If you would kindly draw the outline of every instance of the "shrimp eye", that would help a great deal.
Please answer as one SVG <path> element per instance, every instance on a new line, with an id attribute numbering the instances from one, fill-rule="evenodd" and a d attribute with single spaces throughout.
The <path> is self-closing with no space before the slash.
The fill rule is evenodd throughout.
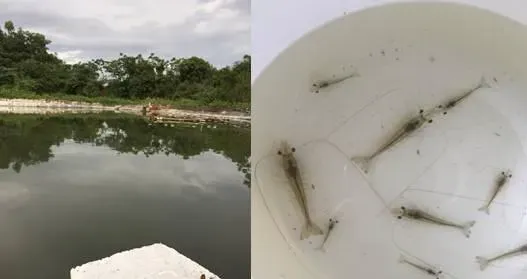
<path id="1" fill-rule="evenodd" d="M 436 272 L 439 274 L 440 274 L 443 272 L 441 271 Z"/>
<path id="2" fill-rule="evenodd" d="M 502 175 L 505 175 L 505 172 L 502 171 Z"/>
<path id="3" fill-rule="evenodd" d="M 282 155 L 282 152 L 280 151 L 277 152 L 278 155 Z"/>
<path id="4" fill-rule="evenodd" d="M 443 115 L 446 115 L 447 114 L 446 110 L 444 113 L 443 111 Z"/>
<path id="5" fill-rule="evenodd" d="M 330 217 L 329 221 L 332 222 L 332 219 Z"/>
<path id="6" fill-rule="evenodd" d="M 294 148 L 291 148 L 291 151 L 294 152 L 296 151 L 296 148 L 292 147 Z"/>
<path id="7" fill-rule="evenodd" d="M 420 109 L 419 113 L 421 114 L 425 111 L 423 109 Z"/>
<path id="8" fill-rule="evenodd" d="M 439 104 L 438 108 L 442 108 L 444 106 L 440 105 Z"/>
<path id="9" fill-rule="evenodd" d="M 402 219 L 402 216 L 397 216 L 397 219 Z"/>
<path id="10" fill-rule="evenodd" d="M 428 122 L 428 123 L 432 123 L 433 121 L 431 118 Z"/>
<path id="11" fill-rule="evenodd" d="M 403 206 L 401 206 L 401 209 L 403 210 L 407 209 Z"/>
<path id="12" fill-rule="evenodd" d="M 315 83 L 314 82 L 312 86 L 315 87 L 318 85 Z"/>

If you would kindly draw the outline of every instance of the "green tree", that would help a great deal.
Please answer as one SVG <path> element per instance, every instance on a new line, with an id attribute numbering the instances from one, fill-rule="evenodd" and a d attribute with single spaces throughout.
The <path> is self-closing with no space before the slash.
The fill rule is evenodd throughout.
<path id="1" fill-rule="evenodd" d="M 78 63 L 73 65 L 69 65 L 68 69 L 69 73 L 65 82 L 64 92 L 68 94 L 90 96 L 100 95 L 101 90 L 103 85 L 99 78 L 98 70 L 98 65 L 93 62 L 88 62 L 86 63 Z"/>
<path id="2" fill-rule="evenodd" d="M 16 29 L 12 21 L 5 21 L 3 31 L 0 27 L 0 86 L 14 87 L 37 93 L 64 93 L 72 95 L 97 96 L 104 94 L 110 96 L 131 99 L 162 98 L 175 100 L 180 99 L 192 99 L 205 105 L 220 101 L 227 103 L 250 103 L 250 55 L 245 55 L 241 61 L 236 61 L 230 66 L 218 69 L 207 61 L 199 57 L 163 59 L 152 53 L 146 58 L 141 55 L 131 56 L 122 53 L 115 59 L 111 60 L 95 59 L 91 61 L 69 65 L 48 51 L 48 46 L 51 42 L 42 34 L 26 31 L 20 28 Z"/>

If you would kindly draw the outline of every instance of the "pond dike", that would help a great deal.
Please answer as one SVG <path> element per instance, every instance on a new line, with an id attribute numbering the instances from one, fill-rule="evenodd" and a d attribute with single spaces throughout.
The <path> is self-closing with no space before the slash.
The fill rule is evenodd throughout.
<path id="1" fill-rule="evenodd" d="M 118 253 L 103 259 L 93 261 L 71 269 L 70 273 L 71 279 L 81 279 L 102 278 L 111 279 L 132 278 L 173 279 L 219 279 L 221 278 L 194 261 L 181 254 L 174 249 L 160 243 L 155 244 Z"/>
<path id="2" fill-rule="evenodd" d="M 195 111 L 176 109 L 166 106 L 152 104 L 144 105 L 126 105 L 108 106 L 96 103 L 89 103 L 51 100 L 12 99 L 0 99 L 0 113 L 29 114 L 44 114 L 67 113 L 91 113 L 96 112 L 111 111 L 119 113 L 128 113 L 146 117 L 150 121 L 156 123 L 164 123 L 168 124 L 181 123 L 217 123 L 234 124 L 248 126 L 250 125 L 250 115 L 246 113 L 224 111 L 217 113 L 202 111 Z"/>

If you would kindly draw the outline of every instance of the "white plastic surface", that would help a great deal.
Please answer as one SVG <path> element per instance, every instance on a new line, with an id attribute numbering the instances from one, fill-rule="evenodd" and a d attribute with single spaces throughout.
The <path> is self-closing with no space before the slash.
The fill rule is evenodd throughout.
<path id="1" fill-rule="evenodd" d="M 475 256 L 491 257 L 527 243 L 526 209 L 527 193 L 527 161 L 525 156 L 527 112 L 527 28 L 517 22 L 481 9 L 458 4 L 416 3 L 387 5 L 344 16 L 303 37 L 282 53 L 259 76 L 252 86 L 252 268 L 252 279 L 387 278 L 435 278 L 398 260 L 402 254 L 415 263 L 442 269 L 442 278 L 527 278 L 527 255 L 495 262 L 482 272 Z M 324 239 L 322 235 L 300 241 L 300 230 L 304 221 L 279 162 L 278 145 L 282 139 L 294 146 L 306 189 L 309 209 L 315 223 L 327 230 L 329 218 L 337 218 L 339 222 L 327 240 L 325 253 L 316 249 Z M 407 120 L 421 109 L 427 111 L 475 87 L 483 77 L 490 86 L 477 91 L 445 115 L 438 114 L 418 132 L 376 158 L 367 174 L 352 161 L 352 157 L 368 155 L 376 150 Z M 392 209 L 402 205 L 415 206 L 454 222 L 476 221 L 469 239 L 457 230 L 395 218 Z M 478 210 L 490 196 L 499 172 L 511 169 L 513 177 L 497 197 L 488 215 Z M 312 84 L 319 81 L 342 77 L 354 73 L 359 75 L 313 93 Z"/>
<path id="2" fill-rule="evenodd" d="M 328 22 L 345 14 L 354 12 L 358 10 L 389 3 L 408 2 L 404 0 L 327 0 L 323 1 L 317 0 L 290 0 L 286 1 L 276 0 L 259 1 L 251 1 L 252 12 L 251 17 L 251 50 L 252 56 L 251 65 L 252 81 L 271 63 L 276 56 L 294 42 L 305 34 Z M 527 23 L 527 2 L 523 0 L 415 0 L 411 2 L 450 2 L 468 4 L 508 16 L 523 23 Z"/>
<path id="3" fill-rule="evenodd" d="M 76 267 L 71 270 L 71 279 L 92 279 L 96 278 L 113 279 L 135 279 L 200 279 L 203 273 L 206 279 L 221 279 L 202 266 L 169 247 L 159 243 L 118 253 L 106 258 L 84 264 L 84 265 Z"/>

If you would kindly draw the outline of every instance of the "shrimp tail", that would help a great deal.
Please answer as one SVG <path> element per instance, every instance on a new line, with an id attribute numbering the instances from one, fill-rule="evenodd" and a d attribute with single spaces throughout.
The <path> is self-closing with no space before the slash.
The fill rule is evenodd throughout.
<path id="1" fill-rule="evenodd" d="M 490 206 L 487 205 L 483 206 L 477 210 L 484 212 L 488 215 L 490 215 L 489 207 Z"/>
<path id="2" fill-rule="evenodd" d="M 403 255 L 400 255 L 399 260 L 398 259 L 399 263 L 406 263 L 407 260 L 406 259 Z"/>
<path id="3" fill-rule="evenodd" d="M 358 166 L 366 175 L 369 171 L 369 170 L 371 162 L 371 157 L 354 157 L 351 159 L 357 167 Z"/>
<path id="4" fill-rule="evenodd" d="M 482 76 L 480 83 L 481 88 L 491 88 L 490 84 L 489 84 L 484 76 Z"/>
<path id="5" fill-rule="evenodd" d="M 476 259 L 480 266 L 480 270 L 484 270 L 489 264 L 489 260 L 483 257 L 477 256 Z"/>
<path id="6" fill-rule="evenodd" d="M 324 253 L 326 252 L 326 250 L 324 244 L 322 244 L 322 245 L 316 248 L 316 250 L 318 250 Z"/>
<path id="7" fill-rule="evenodd" d="M 476 222 L 474 221 L 470 221 L 466 223 L 462 226 L 462 230 L 465 236 L 468 238 L 470 237 L 471 231 L 470 229 L 473 227 Z"/>
<path id="8" fill-rule="evenodd" d="M 318 235 L 322 235 L 323 233 L 322 229 L 312 222 L 307 222 L 303 228 L 301 234 L 301 240 L 305 239 L 311 236 Z"/>

